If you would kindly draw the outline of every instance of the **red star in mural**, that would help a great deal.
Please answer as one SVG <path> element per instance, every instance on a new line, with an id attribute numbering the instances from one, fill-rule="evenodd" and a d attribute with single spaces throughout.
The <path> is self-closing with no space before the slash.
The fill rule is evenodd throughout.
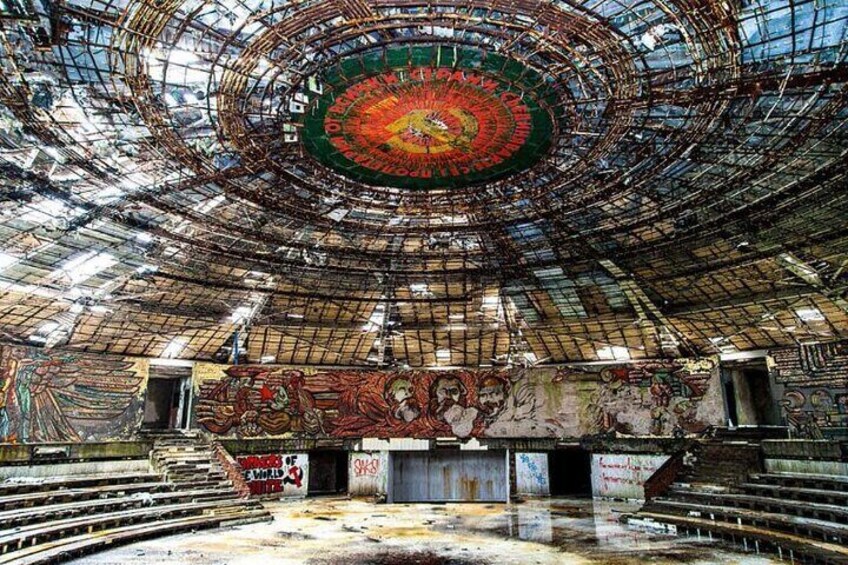
<path id="1" fill-rule="evenodd" d="M 273 399 L 276 393 L 266 385 L 263 385 L 260 390 L 261 400 L 264 401 L 269 401 Z"/>

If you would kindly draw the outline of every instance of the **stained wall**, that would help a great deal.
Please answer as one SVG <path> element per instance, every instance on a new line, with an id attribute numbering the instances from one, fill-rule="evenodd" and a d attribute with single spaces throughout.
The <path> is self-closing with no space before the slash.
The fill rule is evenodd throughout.
<path id="1" fill-rule="evenodd" d="M 593 497 L 602 498 L 614 498 L 644 500 L 645 496 L 644 484 L 670 457 L 666 455 L 608 454 L 593 454 L 591 467 Z"/>
<path id="2" fill-rule="evenodd" d="M 718 384 L 717 360 L 701 359 L 584 367 L 542 368 L 489 371 L 411 371 L 403 372 L 300 368 L 263 365 L 228 366 L 200 363 L 194 365 L 195 424 L 211 434 L 224 437 L 438 438 L 443 437 L 535 438 L 572 437 L 614 432 L 632 436 L 670 435 L 676 431 L 692 434 L 723 422 L 723 405 Z"/>
<path id="3" fill-rule="evenodd" d="M 388 468 L 388 451 L 376 451 L 374 452 L 350 452 L 348 478 L 349 476 L 348 491 L 351 496 L 379 496 L 387 494 Z"/>
<path id="4" fill-rule="evenodd" d="M 516 494 L 523 495 L 545 496 L 550 494 L 550 484 L 548 458 L 548 453 L 538 453 L 516 452 L 514 456 L 516 483 Z"/>

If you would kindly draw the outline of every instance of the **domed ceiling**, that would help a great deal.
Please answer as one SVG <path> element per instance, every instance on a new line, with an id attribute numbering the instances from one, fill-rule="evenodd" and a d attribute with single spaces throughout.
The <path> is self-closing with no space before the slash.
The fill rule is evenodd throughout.
<path id="1" fill-rule="evenodd" d="M 17 0 L 0 3 L 0 165 L 4 170 L 0 236 L 0 327 L 5 341 L 126 354 L 225 360 L 237 348 L 249 361 L 391 366 L 530 364 L 729 353 L 848 336 L 846 208 L 846 26 L 848 5 L 838 0 L 365 1 L 197 0 Z"/>

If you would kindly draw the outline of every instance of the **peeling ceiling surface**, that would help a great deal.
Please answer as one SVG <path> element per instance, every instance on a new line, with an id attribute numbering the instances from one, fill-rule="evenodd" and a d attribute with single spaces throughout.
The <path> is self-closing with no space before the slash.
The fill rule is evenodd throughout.
<path id="1" fill-rule="evenodd" d="M 124 354 L 222 360 L 238 353 L 253 362 L 379 366 L 502 365 L 716 354 L 848 337 L 848 194 L 846 176 L 848 4 L 841 0 L 585 0 L 552 1 L 342 0 L 0 0 L 0 340 Z"/>

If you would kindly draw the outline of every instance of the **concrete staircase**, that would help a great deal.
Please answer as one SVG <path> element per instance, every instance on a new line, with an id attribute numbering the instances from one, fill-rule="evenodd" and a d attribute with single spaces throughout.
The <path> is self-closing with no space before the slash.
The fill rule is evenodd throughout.
<path id="1" fill-rule="evenodd" d="M 162 473 L 166 480 L 175 484 L 203 484 L 221 491 L 222 497 L 244 499 L 246 495 L 240 484 L 234 484 L 239 480 L 223 465 L 219 446 L 212 444 L 203 436 L 196 432 L 171 432 L 157 432 L 150 435 L 154 442 L 154 447 L 151 453 L 151 461 L 155 469 Z"/>
<path id="2" fill-rule="evenodd" d="M 696 443 L 692 449 L 693 464 L 685 468 L 675 482 L 687 484 L 700 484 L 729 487 L 741 482 L 751 473 L 762 471 L 761 451 L 759 443 L 744 441 L 724 441 L 708 440 Z"/>

